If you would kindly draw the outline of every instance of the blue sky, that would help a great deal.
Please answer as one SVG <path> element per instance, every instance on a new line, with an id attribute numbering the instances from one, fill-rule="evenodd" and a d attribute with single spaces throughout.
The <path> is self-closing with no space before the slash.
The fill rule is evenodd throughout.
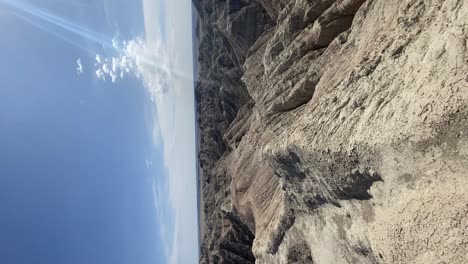
<path id="1" fill-rule="evenodd" d="M 0 211 L 0 263 L 19 264 L 27 263 L 62 264 L 97 264 L 196 263 L 198 259 L 198 241 L 194 97 L 193 92 L 191 1 L 147 0 L 137 1 L 115 0 L 0 0 L 0 101 Z"/>

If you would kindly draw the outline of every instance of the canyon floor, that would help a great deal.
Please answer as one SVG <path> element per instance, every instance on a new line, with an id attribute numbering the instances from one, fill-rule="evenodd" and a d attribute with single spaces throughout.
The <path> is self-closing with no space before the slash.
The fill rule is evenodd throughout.
<path id="1" fill-rule="evenodd" d="M 196 83 L 196 93 L 200 142 L 199 150 L 202 211 L 200 263 L 314 263 L 318 264 L 373 263 L 468 263 L 468 1 L 454 0 L 192 0 L 198 14 L 197 37 L 199 77 Z"/>

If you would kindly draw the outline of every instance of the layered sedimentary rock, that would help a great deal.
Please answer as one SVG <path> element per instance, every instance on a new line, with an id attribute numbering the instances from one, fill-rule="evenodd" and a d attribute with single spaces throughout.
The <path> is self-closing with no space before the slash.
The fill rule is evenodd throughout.
<path id="1" fill-rule="evenodd" d="M 231 0 L 193 0 L 200 17 L 197 33 L 199 42 L 199 76 L 196 88 L 200 133 L 201 192 L 204 215 L 200 263 L 466 263 L 468 253 L 468 2 L 457 0 Z"/>

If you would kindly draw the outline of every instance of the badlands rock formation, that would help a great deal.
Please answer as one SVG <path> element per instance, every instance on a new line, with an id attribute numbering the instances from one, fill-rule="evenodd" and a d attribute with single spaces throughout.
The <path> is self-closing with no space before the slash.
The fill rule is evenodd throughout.
<path id="1" fill-rule="evenodd" d="M 199 16 L 197 32 L 199 49 L 198 59 L 200 74 L 196 87 L 200 133 L 201 196 L 203 214 L 200 263 L 412 263 L 468 263 L 468 0 L 193 0 Z"/>

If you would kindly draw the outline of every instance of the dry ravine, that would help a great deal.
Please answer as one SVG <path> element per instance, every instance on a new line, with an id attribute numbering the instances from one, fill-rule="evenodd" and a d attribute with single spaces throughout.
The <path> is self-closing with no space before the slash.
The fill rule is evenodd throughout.
<path id="1" fill-rule="evenodd" d="M 202 211 L 200 263 L 255 263 L 259 264 L 300 263 L 330 264 L 401 263 L 468 263 L 468 1 L 456 0 L 193 0 L 198 14 L 197 38 L 199 75 L 196 85 L 196 93 L 200 142 L 199 150 Z"/>

